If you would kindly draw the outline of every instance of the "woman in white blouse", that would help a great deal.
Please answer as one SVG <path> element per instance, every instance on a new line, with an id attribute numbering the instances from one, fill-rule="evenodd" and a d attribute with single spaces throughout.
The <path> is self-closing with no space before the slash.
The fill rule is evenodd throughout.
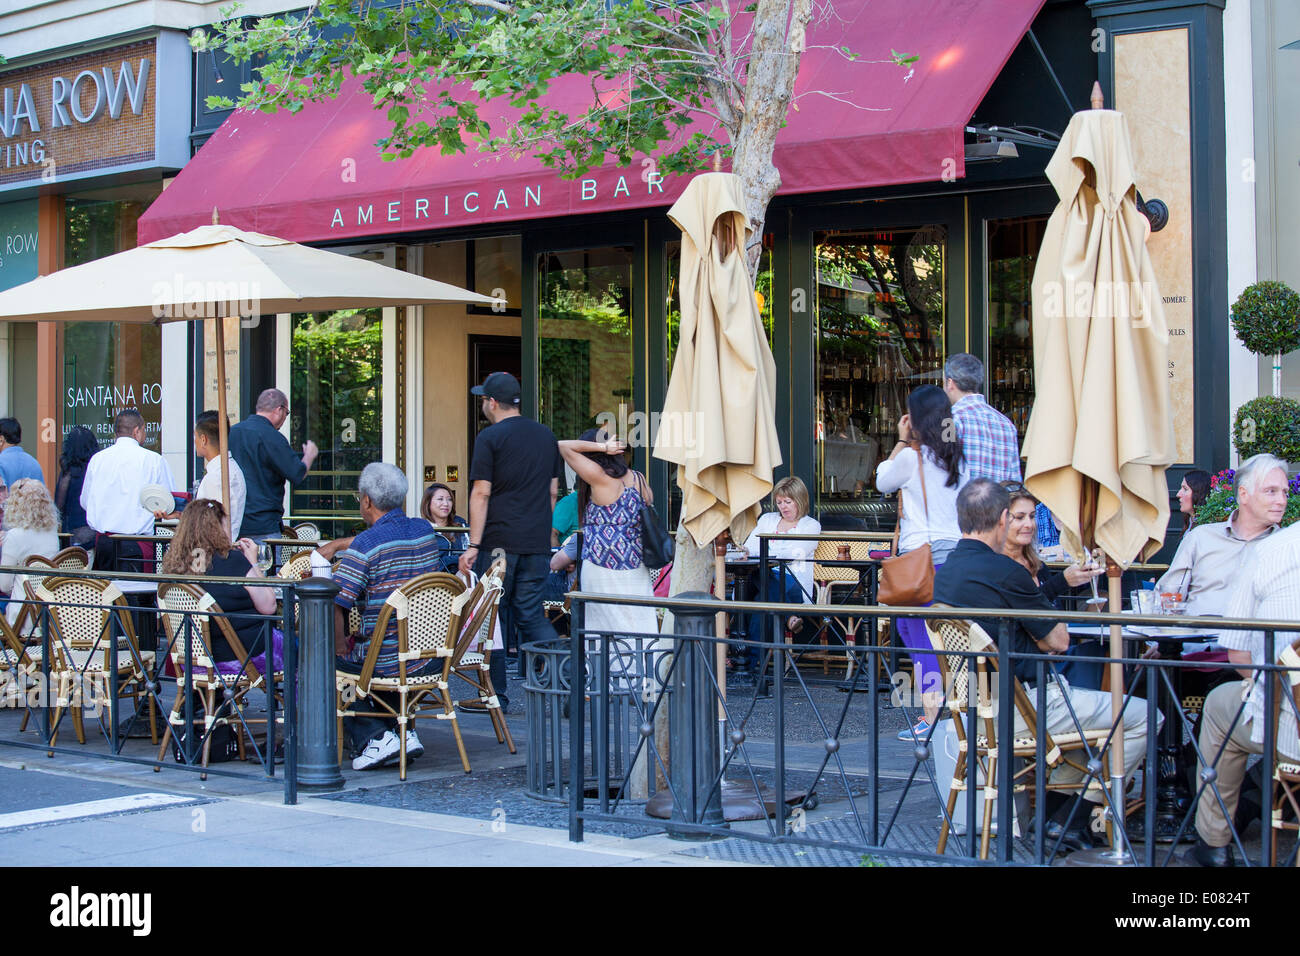
<path id="1" fill-rule="evenodd" d="M 809 603 L 813 602 L 812 559 L 817 544 L 815 540 L 781 540 L 768 538 L 768 554 L 773 563 L 769 570 L 767 601 L 792 603 Z M 807 488 L 799 478 L 791 476 L 775 483 L 772 501 L 777 510 L 761 515 L 754 530 L 744 544 L 744 548 L 751 557 L 760 555 L 760 534 L 821 534 L 820 523 L 809 516 L 810 500 Z M 764 632 L 761 615 L 751 615 L 746 627 L 750 640 L 768 640 L 772 636 Z M 761 662 L 757 650 L 751 647 L 746 649 L 747 668 L 751 675 L 758 676 Z M 802 619 L 796 615 L 789 618 L 786 626 L 796 634 L 802 629 Z"/>
<path id="2" fill-rule="evenodd" d="M 914 389 L 908 397 L 908 412 L 898 421 L 898 441 L 889 457 L 877 466 L 876 489 L 885 494 L 900 491 L 900 512 L 899 553 L 906 553 L 929 543 L 934 567 L 941 566 L 961 538 L 956 509 L 957 494 L 968 478 L 962 445 L 954 424 L 949 399 L 938 386 L 926 385 Z M 938 701 L 942 699 L 941 675 L 933 655 L 913 655 L 914 675 L 924 702 L 925 718 L 898 735 L 908 741 L 927 733 L 938 712 Z M 922 619 L 896 619 L 900 637 L 908 648 L 929 649 L 931 645 Z"/>
<path id="3" fill-rule="evenodd" d="M 57 535 L 59 517 L 49 493 L 44 484 L 33 479 L 20 479 L 10 488 L 4 511 L 0 565 L 17 567 L 22 566 L 28 557 L 36 554 L 50 559 L 60 550 Z M 23 574 L 0 574 L 0 592 L 11 597 L 5 612 L 10 624 L 14 624 L 23 604 Z"/>

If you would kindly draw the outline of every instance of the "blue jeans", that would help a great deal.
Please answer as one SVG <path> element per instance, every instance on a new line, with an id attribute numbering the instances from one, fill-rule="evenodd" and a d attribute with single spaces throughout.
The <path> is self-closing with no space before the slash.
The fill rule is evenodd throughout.
<path id="1" fill-rule="evenodd" d="M 505 648 L 516 648 L 523 644 L 557 639 L 558 635 L 546 617 L 543 608 L 546 584 L 549 573 L 550 553 L 530 554 L 508 554 L 506 558 L 507 562 L 499 611 Z M 508 702 L 505 653 L 499 652 L 492 656 L 489 668 L 491 680 L 503 707 Z M 486 572 L 493 560 L 492 550 L 484 549 L 479 552 L 474 568 L 475 573 L 480 575 Z"/>
<path id="2" fill-rule="evenodd" d="M 796 577 L 782 566 L 769 568 L 766 600 L 772 602 L 797 603 L 808 603 L 809 599 Z M 746 635 L 748 640 L 774 644 L 779 640 L 778 636 L 784 627 L 784 622 L 779 616 L 768 614 L 749 614 L 746 619 Z M 762 652 L 758 647 L 745 647 L 746 668 L 756 674 L 762 662 Z M 754 600 L 763 600 L 761 584 Z"/>

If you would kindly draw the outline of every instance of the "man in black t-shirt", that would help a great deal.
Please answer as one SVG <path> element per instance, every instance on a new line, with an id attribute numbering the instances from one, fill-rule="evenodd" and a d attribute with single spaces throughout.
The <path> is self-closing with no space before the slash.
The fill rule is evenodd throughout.
<path id="1" fill-rule="evenodd" d="M 470 392 L 481 397 L 481 411 L 492 424 L 476 437 L 469 475 L 471 490 L 469 507 L 470 543 L 460 559 L 460 568 L 482 575 L 499 555 L 507 561 L 500 610 L 506 645 L 514 644 L 516 629 L 519 644 L 555 639 L 557 635 L 543 612 L 544 589 L 549 569 L 551 520 L 564 467 L 555 437 L 547 427 L 520 414 L 520 384 L 510 373 L 494 372 Z M 491 659 L 491 678 L 503 710 L 508 704 L 504 654 L 496 654 Z M 477 699 L 460 703 L 464 710 L 485 710 Z"/>
<path id="2" fill-rule="evenodd" d="M 963 537 L 934 576 L 934 603 L 956 607 L 1048 611 L 1054 609 L 1024 566 L 1003 553 L 1010 496 L 1002 485 L 987 478 L 975 478 L 963 487 L 957 498 L 957 518 Z M 1046 712 L 1038 715 L 1038 725 L 1054 736 L 1107 728 L 1111 725 L 1111 694 L 1071 686 L 1056 674 L 1054 664 L 1047 664 Z M 1065 623 L 1040 620 L 1013 620 L 1010 624 L 1009 652 L 1027 654 L 1064 654 L 1070 642 Z M 1146 702 L 1134 697 L 1123 709 L 1123 742 L 1125 778 L 1131 778 L 1146 752 Z M 1089 813 L 1078 812 L 1062 844 L 1076 850 L 1102 843 L 1089 828 Z M 1026 660 L 1014 660 L 1015 675 L 1032 690 L 1037 677 L 1038 663 Z M 1052 784 L 1077 784 L 1084 776 L 1078 769 L 1062 764 L 1051 773 Z M 1058 820 L 1047 828 L 1048 839 L 1056 839 L 1069 806 L 1048 807 Z M 1000 630 L 1000 621 L 986 620 L 981 624 L 996 643 Z M 1084 797 L 1090 805 L 1102 801 L 1099 791 L 1089 788 Z M 1025 727 L 1017 710 L 1014 720 L 1015 733 L 1022 733 Z"/>

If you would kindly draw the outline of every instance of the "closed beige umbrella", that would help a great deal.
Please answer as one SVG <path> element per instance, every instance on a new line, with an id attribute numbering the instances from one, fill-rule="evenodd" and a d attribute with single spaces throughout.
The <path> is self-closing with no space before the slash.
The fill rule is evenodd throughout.
<path id="1" fill-rule="evenodd" d="M 1097 108 L 1074 115 L 1045 171 L 1060 200 L 1049 221 L 1031 283 L 1036 397 L 1023 451 L 1027 459 L 1026 486 L 1060 520 L 1065 548 L 1077 558 L 1099 547 L 1107 556 L 1109 610 L 1116 614 L 1121 608 L 1120 579 L 1123 567 L 1159 548 L 1170 515 L 1165 470 L 1172 460 L 1173 440 L 1167 373 L 1167 330 L 1157 283 L 1146 245 L 1148 222 L 1137 209 L 1135 175 L 1127 126 L 1122 113 Z M 1123 712 L 1122 638 L 1119 625 L 1110 626 L 1112 716 Z M 1111 745 L 1111 804 L 1123 816 L 1125 771 L 1122 746 Z M 1128 862 L 1123 846 L 1116 841 L 1105 862 Z M 1094 86 L 1093 106 L 1100 107 L 1100 87 Z"/>
<path id="2" fill-rule="evenodd" d="M 153 323 L 215 318 L 216 344 L 222 381 L 218 391 L 223 503 L 229 513 L 224 331 L 224 317 L 456 302 L 493 304 L 490 297 L 363 260 L 216 223 L 216 210 L 213 224 L 48 275 L 0 293 L 0 321 L 51 321 Z"/>
<path id="3" fill-rule="evenodd" d="M 680 278 L 681 321 L 679 340 L 653 455 L 677 465 L 677 480 L 683 494 L 681 522 L 699 547 L 706 547 L 728 528 L 734 541 L 743 542 L 755 527 L 763 498 L 771 492 L 773 469 L 782 462 L 775 426 L 775 365 L 762 325 L 743 249 L 750 233 L 741 183 L 734 174 L 715 172 L 697 176 L 670 210 L 669 217 L 683 231 Z"/>
<path id="4" fill-rule="evenodd" d="M 1096 546 L 1121 567 L 1160 548 L 1170 513 L 1165 473 L 1174 449 L 1167 374 L 1167 330 L 1155 275 L 1145 241 L 1148 220 L 1136 209 L 1136 188 L 1128 130 L 1122 113 L 1097 109 L 1075 114 L 1045 172 L 1061 199 L 1047 226 L 1032 283 L 1036 396 L 1023 451 L 1028 460 L 1026 485 L 1060 520 L 1065 548 L 1076 557 Z"/>

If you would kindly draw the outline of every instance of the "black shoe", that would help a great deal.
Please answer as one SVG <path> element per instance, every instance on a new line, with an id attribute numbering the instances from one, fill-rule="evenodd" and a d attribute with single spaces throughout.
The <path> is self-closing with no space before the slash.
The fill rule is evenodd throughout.
<path id="1" fill-rule="evenodd" d="M 1231 844 L 1220 847 L 1213 847 L 1209 845 L 1198 835 L 1196 842 L 1184 857 L 1189 862 L 1204 867 L 1222 868 L 1235 866 L 1235 862 Z"/>

